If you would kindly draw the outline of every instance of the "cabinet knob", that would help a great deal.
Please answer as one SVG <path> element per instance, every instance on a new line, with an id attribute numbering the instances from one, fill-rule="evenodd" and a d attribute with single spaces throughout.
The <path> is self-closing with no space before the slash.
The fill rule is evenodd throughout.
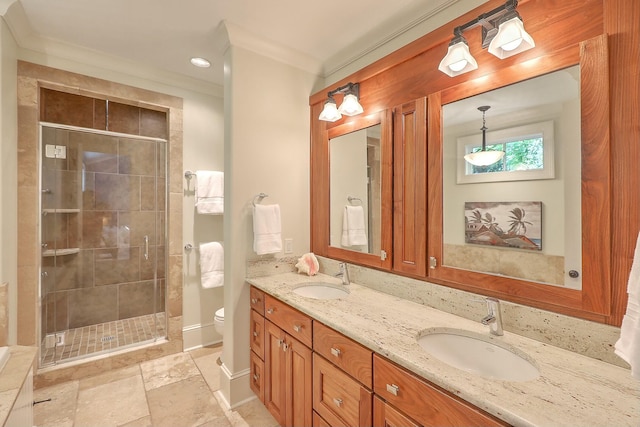
<path id="1" fill-rule="evenodd" d="M 386 389 L 387 391 L 395 396 L 398 396 L 399 391 L 399 387 L 397 385 L 393 384 L 386 384 Z"/>
<path id="2" fill-rule="evenodd" d="M 254 331 L 253 334 L 254 337 L 258 337 L 258 335 L 259 335 L 257 331 Z"/>
<path id="3" fill-rule="evenodd" d="M 293 325 L 293 328 L 295 332 L 301 332 L 302 328 L 302 326 L 297 324 Z"/>
<path id="4" fill-rule="evenodd" d="M 276 309 L 272 307 L 272 308 L 267 309 L 267 313 L 269 314 L 273 314 L 275 310 Z"/>
<path id="5" fill-rule="evenodd" d="M 289 344 L 283 343 L 282 346 L 283 352 L 286 352 L 289 346 L 287 345 Z"/>
<path id="6" fill-rule="evenodd" d="M 333 398 L 333 401 L 336 406 L 341 407 L 343 403 L 343 400 L 339 398 Z"/>
<path id="7" fill-rule="evenodd" d="M 258 381 L 259 379 L 259 375 L 255 374 L 253 376 L 254 381 Z"/>
<path id="8" fill-rule="evenodd" d="M 277 347 L 279 347 L 283 344 L 283 340 L 279 339 L 277 341 Z"/>
<path id="9" fill-rule="evenodd" d="M 332 355 L 336 357 L 340 357 L 341 353 L 341 350 L 337 348 L 332 347 L 330 350 Z"/>

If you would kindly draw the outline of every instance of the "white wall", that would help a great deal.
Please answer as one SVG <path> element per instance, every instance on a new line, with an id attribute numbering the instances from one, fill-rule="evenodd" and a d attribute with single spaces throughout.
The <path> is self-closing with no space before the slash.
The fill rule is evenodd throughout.
<path id="1" fill-rule="evenodd" d="M 262 192 L 269 195 L 261 202 L 267 204 L 278 203 L 281 209 L 282 237 L 293 239 L 293 253 L 298 254 L 308 252 L 310 244 L 309 213 L 309 112 L 308 99 L 316 77 L 310 73 L 243 48 L 231 45 L 225 53 L 225 194 L 225 322 L 221 389 L 224 399 L 232 407 L 253 396 L 249 388 L 249 286 L 245 282 L 247 259 L 259 258 L 253 251 L 252 202 L 254 196 Z M 283 256 L 279 253 L 274 255 L 262 255 L 266 259 Z"/>
<path id="2" fill-rule="evenodd" d="M 17 108 L 17 47 L 15 41 L 3 19 L 0 19 L 0 283 L 8 283 L 8 306 L 9 310 L 8 325 L 8 344 L 15 344 L 17 339 L 17 254 L 18 250 L 17 233 L 18 224 L 17 213 Z"/>

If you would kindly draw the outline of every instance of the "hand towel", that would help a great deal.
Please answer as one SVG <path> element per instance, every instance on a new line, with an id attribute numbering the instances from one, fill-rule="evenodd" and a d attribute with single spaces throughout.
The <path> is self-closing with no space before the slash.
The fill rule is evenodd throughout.
<path id="1" fill-rule="evenodd" d="M 254 251 L 259 255 L 281 252 L 282 248 L 281 227 L 280 208 L 278 204 L 268 205 L 255 204 L 254 209 L 253 222 L 254 238 Z"/>
<path id="2" fill-rule="evenodd" d="M 213 288 L 221 286 L 224 284 L 224 253 L 223 246 L 218 242 L 213 242 L 209 243 L 201 243 L 199 247 L 201 274 L 201 284 L 203 288 Z"/>
<path id="3" fill-rule="evenodd" d="M 628 280 L 628 300 L 626 312 L 622 321 L 620 338 L 615 344 L 615 353 L 624 360 L 631 366 L 631 376 L 640 380 L 640 233 L 637 240 L 631 271 Z"/>
<path id="4" fill-rule="evenodd" d="M 368 242 L 365 230 L 365 224 L 364 209 L 360 206 L 345 206 L 343 217 L 343 230 L 341 242 L 344 247 L 362 245 L 367 245 Z"/>
<path id="5" fill-rule="evenodd" d="M 224 209 L 224 173 L 216 171 L 196 171 L 196 188 L 195 201 L 196 209 L 199 214 L 222 214 Z"/>

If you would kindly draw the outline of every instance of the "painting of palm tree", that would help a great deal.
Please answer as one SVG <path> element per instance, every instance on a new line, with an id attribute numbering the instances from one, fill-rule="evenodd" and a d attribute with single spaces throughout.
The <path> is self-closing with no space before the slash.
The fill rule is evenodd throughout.
<path id="1" fill-rule="evenodd" d="M 542 250 L 542 202 L 465 202 L 465 242 L 467 243 L 535 250 Z"/>

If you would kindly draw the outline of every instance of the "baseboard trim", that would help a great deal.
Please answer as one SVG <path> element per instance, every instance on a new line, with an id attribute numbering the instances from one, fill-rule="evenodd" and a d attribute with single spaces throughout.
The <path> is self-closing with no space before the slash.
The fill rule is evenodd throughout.
<path id="1" fill-rule="evenodd" d="M 205 324 L 198 324 L 185 326 L 182 328 L 183 338 L 183 350 L 186 351 L 192 350 L 210 345 L 217 344 L 222 342 L 222 337 L 215 329 L 214 323 L 209 323 Z"/>

